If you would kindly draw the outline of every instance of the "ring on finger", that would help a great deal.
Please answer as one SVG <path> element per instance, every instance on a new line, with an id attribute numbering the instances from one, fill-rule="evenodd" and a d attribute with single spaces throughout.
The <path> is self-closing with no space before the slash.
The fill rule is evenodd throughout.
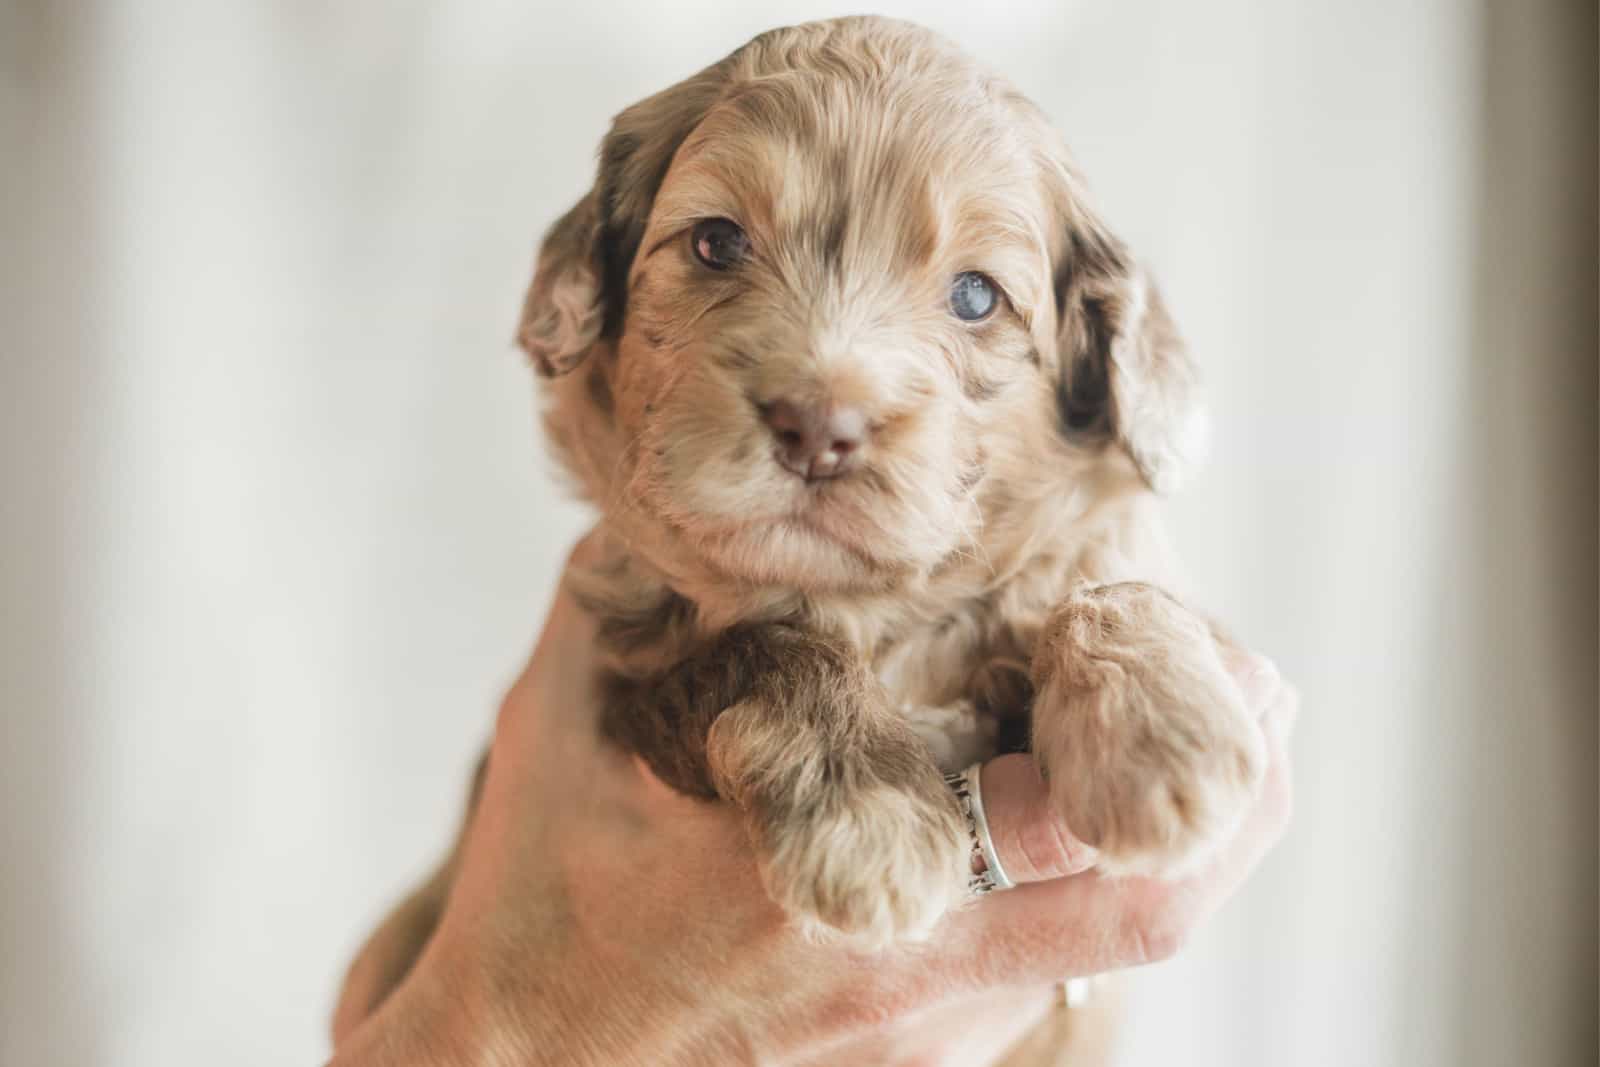
<path id="1" fill-rule="evenodd" d="M 955 793 L 966 820 L 972 847 L 971 866 L 973 873 L 968 886 L 972 893 L 981 894 L 1014 888 L 1015 883 L 1006 875 L 993 842 L 988 824 L 981 791 L 981 763 L 974 763 L 963 771 L 945 775 L 946 782 Z"/>

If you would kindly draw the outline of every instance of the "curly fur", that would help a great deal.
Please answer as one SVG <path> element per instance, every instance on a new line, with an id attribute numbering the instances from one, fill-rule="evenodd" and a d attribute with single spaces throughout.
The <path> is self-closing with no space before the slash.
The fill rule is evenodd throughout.
<path id="1" fill-rule="evenodd" d="M 564 464 L 600 513 L 606 561 L 576 578 L 585 605 L 600 618 L 609 683 L 608 731 L 681 789 L 731 800 L 747 813 L 769 890 L 800 920 L 875 944 L 921 933 L 960 898 L 967 873 L 960 821 L 918 731 L 960 720 L 971 736 L 943 753 L 1031 738 L 1056 802 L 1112 870 L 1173 873 L 1201 859 L 1243 812 L 1263 773 L 1264 755 L 1206 624 L 1155 584 L 1171 580 L 1152 495 L 1181 483 L 1204 442 L 1196 372 L 1153 285 L 1094 212 L 1058 135 L 1015 89 L 921 27 L 854 17 L 768 32 L 692 78 L 620 113 L 601 147 L 595 185 L 545 236 L 518 337 L 546 380 L 544 424 Z M 761 405 L 792 395 L 851 404 L 873 428 L 857 470 L 817 485 L 777 464 Z M 735 218 L 751 237 L 750 261 L 719 273 L 695 262 L 688 233 L 698 219 Z M 957 321 L 944 302 L 953 275 L 980 269 L 1005 291 L 1001 309 L 979 326 Z"/>
<path id="2" fill-rule="evenodd" d="M 1154 289 L 1091 209 L 1060 141 L 1021 95 L 929 33 L 904 23 L 849 18 L 768 33 L 697 76 L 620 114 L 604 143 L 595 189 L 546 237 L 521 336 L 547 376 L 546 426 L 571 472 L 602 512 L 609 562 L 583 578 L 586 602 L 603 620 L 614 693 L 608 728 L 677 785 L 749 804 L 758 842 L 806 832 L 769 823 L 837 803 L 870 819 L 884 781 L 910 782 L 904 771 L 817 777 L 798 770 L 842 757 L 887 764 L 850 726 L 926 719 L 958 704 L 997 720 L 1032 715 L 1034 745 L 1074 826 L 1097 837 L 1111 869 L 1180 870 L 1224 834 L 1259 779 L 1262 757 L 1204 625 L 1169 596 L 1097 591 L 1112 581 L 1162 577 L 1147 498 L 1180 480 L 1200 437 L 1196 374 Z M 875 428 L 861 468 L 817 487 L 774 463 L 762 404 L 797 394 L 860 408 Z M 690 254 L 688 229 L 706 217 L 733 217 L 751 234 L 753 257 L 735 272 L 708 272 Z M 977 329 L 954 319 L 941 300 L 953 274 L 981 268 L 1005 290 L 1004 309 Z M 879 898 L 832 910 L 834 924 L 877 943 L 908 932 Z M 773 774 L 759 803 L 707 765 L 709 735 L 724 761 Z M 871 899 L 912 892 L 943 901 L 960 865 L 930 864 L 921 885 L 862 888 Z M 845 864 L 790 866 L 840 880 L 880 859 L 864 846 Z M 838 859 L 836 827 L 816 828 L 814 847 Z"/>

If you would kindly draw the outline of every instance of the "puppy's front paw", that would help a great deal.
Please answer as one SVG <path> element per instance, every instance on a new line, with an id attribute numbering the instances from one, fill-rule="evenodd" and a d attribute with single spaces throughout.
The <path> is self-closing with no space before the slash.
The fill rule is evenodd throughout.
<path id="1" fill-rule="evenodd" d="M 762 868 L 769 892 L 797 919 L 836 930 L 864 948 L 879 949 L 900 940 L 924 939 L 943 915 L 966 896 L 969 861 L 964 829 L 948 790 L 937 776 L 934 781 L 942 795 L 932 797 L 894 787 L 840 795 L 837 801 L 771 829 L 770 846 Z"/>
<path id="2" fill-rule="evenodd" d="M 835 750 L 789 751 L 740 791 L 760 857 L 762 876 L 770 895 L 809 931 L 818 934 L 833 932 L 868 950 L 925 937 L 944 914 L 965 899 L 970 872 L 966 831 L 955 798 L 913 734 L 902 729 Z M 726 712 L 713 728 L 707 752 L 726 780 L 730 754 L 750 746 L 749 724 L 764 718 L 746 706 Z"/>
<path id="3" fill-rule="evenodd" d="M 1257 792 L 1266 768 L 1265 741 L 1204 622 L 1159 588 L 1140 583 L 1123 583 L 1075 593 L 1052 617 L 1035 656 L 1034 744 L 1054 801 L 1076 836 L 1099 849 L 1102 868 L 1111 873 L 1179 875 L 1206 859 L 1238 826 Z"/>

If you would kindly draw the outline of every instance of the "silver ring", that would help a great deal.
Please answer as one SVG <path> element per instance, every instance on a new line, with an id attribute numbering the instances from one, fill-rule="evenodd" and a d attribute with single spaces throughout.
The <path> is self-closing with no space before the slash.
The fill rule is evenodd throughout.
<path id="1" fill-rule="evenodd" d="M 968 886 L 971 892 L 978 894 L 1011 889 L 1015 884 L 1005 873 L 992 840 L 986 817 L 981 791 L 981 764 L 975 762 L 964 771 L 945 775 L 945 781 L 955 793 L 966 820 L 972 845 L 972 876 Z"/>

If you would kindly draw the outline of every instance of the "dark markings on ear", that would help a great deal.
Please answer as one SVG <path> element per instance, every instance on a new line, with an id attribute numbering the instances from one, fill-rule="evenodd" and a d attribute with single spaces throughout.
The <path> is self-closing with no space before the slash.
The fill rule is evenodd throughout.
<path id="1" fill-rule="evenodd" d="M 1114 421 L 1107 355 L 1114 340 L 1114 330 L 1105 300 L 1087 297 L 1082 304 L 1082 342 L 1085 350 L 1064 373 L 1059 393 L 1062 423 L 1071 437 L 1109 438 Z"/>
<path id="2" fill-rule="evenodd" d="M 651 204 L 677 150 L 722 92 L 733 56 L 619 113 L 601 143 L 593 189 L 546 235 L 526 301 L 518 337 L 543 375 L 554 376 L 574 370 L 597 344 L 620 336 L 626 315 L 628 276 L 648 222 Z"/>
<path id="3" fill-rule="evenodd" d="M 1198 373 L 1154 286 L 1120 242 L 1082 206 L 1074 206 L 1072 190 L 1062 189 L 1065 242 L 1055 272 L 1061 366 L 1057 400 L 1063 434 L 1071 441 L 1099 448 L 1113 443 L 1130 458 L 1146 485 L 1158 492 L 1170 492 L 1199 460 L 1203 445 L 1203 418 L 1198 395 Z"/>
<path id="4" fill-rule="evenodd" d="M 615 128 L 602 143 L 597 183 L 603 218 L 598 246 L 603 290 L 607 297 L 602 336 L 612 338 L 621 332 L 625 302 L 621 297 L 627 291 L 627 273 L 643 231 L 645 219 L 636 212 L 629 212 L 622 201 L 621 183 L 627 172 L 626 164 L 638 154 L 643 143 L 641 136 Z M 663 177 L 670 160 L 669 156 L 657 168 Z M 659 176 L 648 186 L 652 191 L 659 185 Z"/>

